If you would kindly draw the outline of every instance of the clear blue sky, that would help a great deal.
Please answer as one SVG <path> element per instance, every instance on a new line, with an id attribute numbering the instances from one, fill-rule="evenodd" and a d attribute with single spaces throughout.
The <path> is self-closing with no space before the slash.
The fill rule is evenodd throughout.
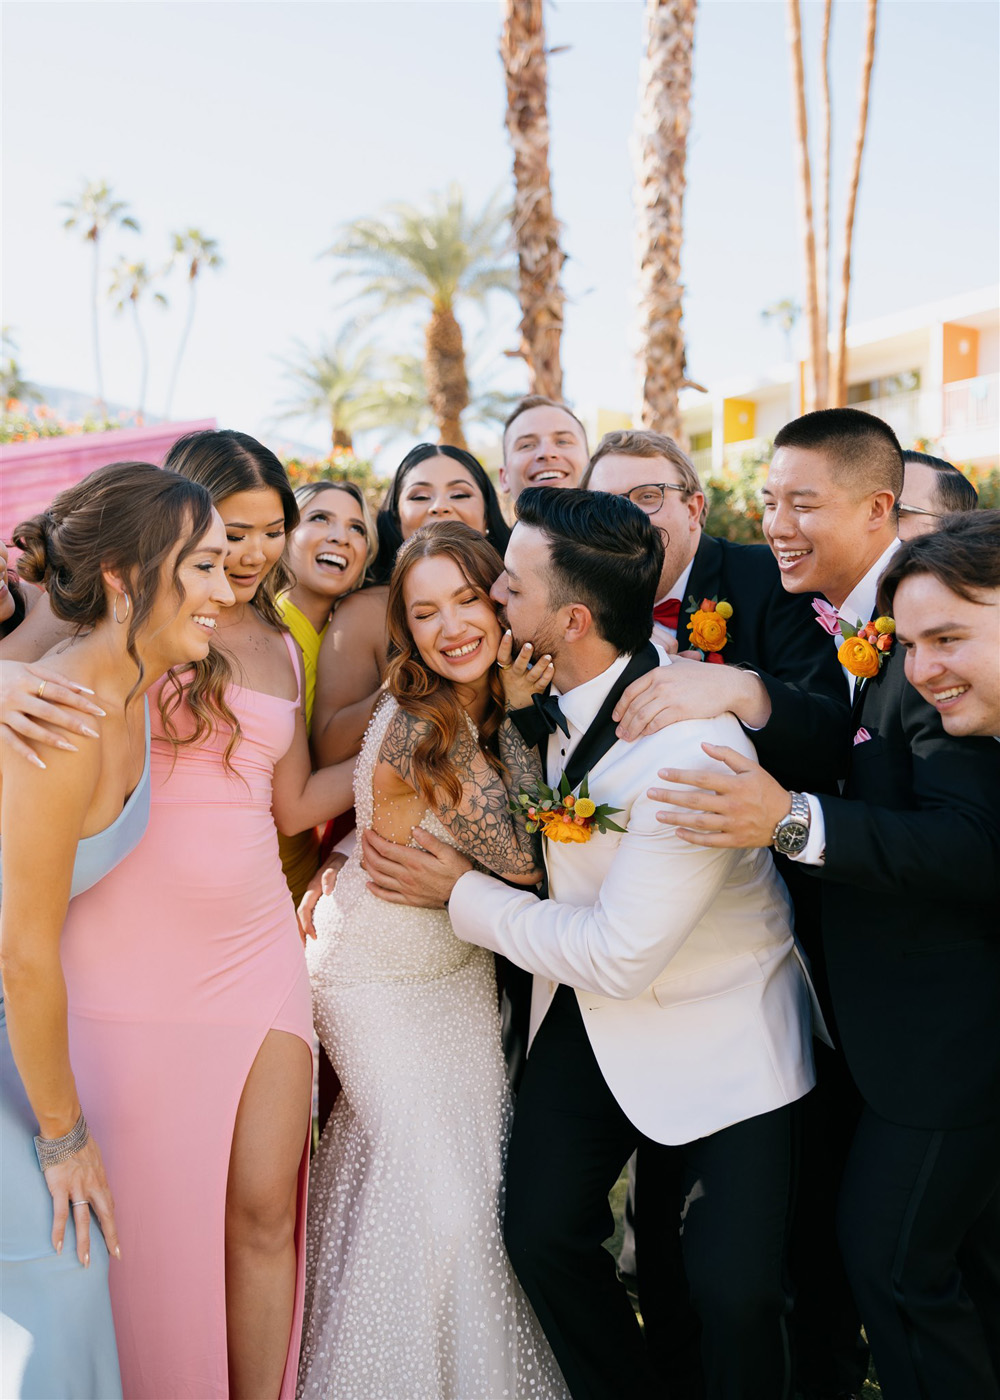
<path id="1" fill-rule="evenodd" d="M 497 0 L 396 0 L 71 3 L 7 2 L 4 7 L 3 321 L 14 328 L 25 373 L 40 382 L 91 389 L 88 249 L 61 228 L 60 200 L 75 194 L 85 177 L 106 178 L 142 221 L 142 234 L 116 237 L 107 249 L 162 262 L 170 229 L 194 224 L 219 240 L 227 266 L 200 283 L 198 312 L 173 416 L 209 416 L 273 439 L 277 404 L 287 393 L 279 362 L 297 339 L 313 346 L 352 316 L 320 255 L 343 222 L 459 180 L 473 205 L 510 181 Z M 867 147 L 856 227 L 852 321 L 996 282 L 998 232 L 997 7 L 992 0 L 882 0 Z M 760 323 L 760 308 L 786 294 L 802 298 L 782 0 L 703 0 L 698 13 L 683 274 L 690 374 L 704 383 L 765 368 L 782 357 L 781 335 Z M 553 181 L 567 252 L 566 393 L 580 408 L 632 407 L 630 340 L 633 237 L 629 148 L 641 45 L 641 0 L 562 0 L 546 9 L 550 44 L 571 46 L 550 61 Z M 837 234 L 857 99 L 864 5 L 835 0 L 833 39 L 835 229 Z M 146 309 L 152 364 L 149 410 L 160 411 L 184 309 L 184 284 L 174 277 L 170 312 Z M 105 309 L 106 394 L 113 400 L 134 401 L 138 377 L 133 330 Z M 482 329 L 487 363 L 515 341 L 516 308 L 500 302 Z M 402 322 L 385 337 L 393 348 L 420 348 L 416 329 Z M 815 56 L 820 5 L 805 3 L 806 43 Z M 323 444 L 323 430 L 296 424 L 280 431 Z M 517 364 L 500 362 L 498 382 L 520 387 Z"/>

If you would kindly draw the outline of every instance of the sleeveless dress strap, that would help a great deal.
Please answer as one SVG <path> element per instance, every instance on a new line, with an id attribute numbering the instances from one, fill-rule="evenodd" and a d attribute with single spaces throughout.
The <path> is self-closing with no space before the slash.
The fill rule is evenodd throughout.
<path id="1" fill-rule="evenodd" d="M 289 631 L 282 634 L 289 653 L 296 679 L 297 689 L 295 701 L 296 706 L 300 706 L 302 698 L 302 661 L 296 643 Z"/>

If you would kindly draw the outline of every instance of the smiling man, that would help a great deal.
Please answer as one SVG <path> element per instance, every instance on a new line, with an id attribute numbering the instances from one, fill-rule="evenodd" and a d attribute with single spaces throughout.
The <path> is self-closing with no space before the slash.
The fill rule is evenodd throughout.
<path id="1" fill-rule="evenodd" d="M 589 449 L 583 424 L 566 405 L 539 395 L 531 395 L 520 401 L 506 421 L 503 436 L 503 463 L 499 470 L 500 487 L 515 501 L 526 487 L 541 486 L 573 488 L 578 486 L 588 463 Z"/>
<path id="2" fill-rule="evenodd" d="M 936 709 L 948 734 L 1000 737 L 1000 511 L 993 510 L 951 516 L 937 533 L 913 539 L 896 554 L 880 585 L 883 609 L 895 615 L 897 641 L 905 653 L 904 670 L 911 685 Z"/>
<path id="3" fill-rule="evenodd" d="M 901 567 L 892 528 L 893 505 L 902 481 L 902 453 L 888 424 L 853 409 L 809 413 L 781 430 L 767 481 L 764 527 L 788 590 L 822 592 L 831 606 L 820 620 L 839 644 L 838 628 L 878 621 L 876 644 L 854 638 L 840 656 L 853 668 L 851 739 L 837 757 L 846 772 L 842 796 L 787 791 L 756 764 L 708 745 L 708 755 L 729 765 L 729 776 L 664 768 L 659 776 L 676 787 L 649 792 L 668 806 L 659 816 L 682 840 L 716 849 L 774 845 L 811 870 L 821 883 L 823 943 L 837 1029 L 860 1100 L 860 1117 L 848 1156 L 838 1211 L 842 1249 L 885 1395 L 904 1397 L 1000 1397 L 1000 950 L 995 920 L 1000 887 L 1000 749 L 987 738 L 953 737 L 944 729 L 942 697 L 931 703 L 907 682 L 903 648 L 891 639 L 899 621 L 878 613 L 878 575 L 894 579 Z M 798 747 L 803 786 L 809 788 L 811 761 L 775 689 L 769 714 L 754 737 L 760 757 Z M 911 654 L 924 642 L 948 645 L 956 630 L 955 599 L 944 619 L 929 615 L 943 600 L 924 591 L 901 631 Z M 946 689 L 972 695 L 977 682 L 955 670 Z M 978 614 L 986 628 L 996 615 L 987 600 Z M 946 533 L 903 547 L 931 549 Z M 919 580 L 905 576 L 895 585 L 895 598 Z"/>

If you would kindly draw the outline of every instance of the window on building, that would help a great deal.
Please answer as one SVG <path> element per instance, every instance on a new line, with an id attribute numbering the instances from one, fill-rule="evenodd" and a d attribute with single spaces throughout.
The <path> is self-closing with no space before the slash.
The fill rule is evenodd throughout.
<path id="1" fill-rule="evenodd" d="M 712 431 L 710 429 L 706 431 L 689 434 L 690 448 L 692 452 L 698 452 L 710 449 L 712 445 Z"/>
<path id="2" fill-rule="evenodd" d="M 879 378 L 856 382 L 848 386 L 847 401 L 849 406 L 880 399 L 891 398 L 919 390 L 921 381 L 919 369 L 915 368 Z"/>

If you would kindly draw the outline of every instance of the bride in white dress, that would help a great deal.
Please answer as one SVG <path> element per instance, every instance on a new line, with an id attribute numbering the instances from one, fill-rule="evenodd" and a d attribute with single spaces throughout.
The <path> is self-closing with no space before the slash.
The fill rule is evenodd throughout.
<path id="1" fill-rule="evenodd" d="M 512 1109 L 502 1055 L 492 954 L 456 938 L 446 911 L 385 904 L 367 891 L 359 842 L 331 894 L 317 903 L 308 958 L 317 1031 L 343 1086 L 311 1169 L 306 1300 L 298 1395 L 315 1400 L 528 1400 L 566 1400 L 569 1391 L 505 1254 L 501 1226 L 504 1162 Z M 504 694 L 515 709 L 552 678 L 544 664 L 526 673 L 526 656 L 499 671 L 493 663 L 509 649 L 487 593 L 503 566 L 489 542 L 463 524 L 441 523 L 421 529 L 401 549 L 390 587 L 388 622 L 392 653 L 385 696 L 369 727 L 354 775 L 357 823 L 404 843 L 418 824 L 498 875 L 529 886 L 539 879 L 537 846 L 507 805 L 524 782 L 539 777 L 538 762 L 504 714 Z"/>

